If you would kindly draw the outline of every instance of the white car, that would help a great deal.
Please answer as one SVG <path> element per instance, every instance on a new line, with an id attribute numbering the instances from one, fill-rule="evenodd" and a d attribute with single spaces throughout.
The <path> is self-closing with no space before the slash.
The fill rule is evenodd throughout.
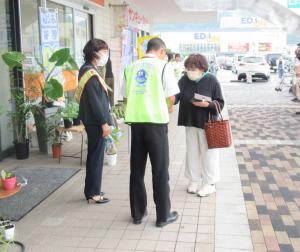
<path id="1" fill-rule="evenodd" d="M 270 76 L 270 67 L 263 56 L 245 56 L 241 60 L 236 67 L 237 74 L 238 78 L 239 81 L 243 79 L 246 79 L 247 73 L 251 73 L 253 79 L 254 78 L 261 78 L 265 80 L 268 80 Z"/>

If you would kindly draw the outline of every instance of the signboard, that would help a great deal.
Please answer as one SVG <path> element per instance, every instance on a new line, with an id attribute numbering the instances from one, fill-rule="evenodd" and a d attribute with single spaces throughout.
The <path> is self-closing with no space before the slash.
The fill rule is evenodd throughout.
<path id="1" fill-rule="evenodd" d="M 41 52 L 43 60 L 43 62 L 46 66 L 48 64 L 48 60 L 51 54 L 58 49 L 59 49 L 59 38 L 58 17 L 58 10 L 56 9 L 52 9 L 41 7 L 39 8 L 40 22 L 41 46 Z"/>
<path id="2" fill-rule="evenodd" d="M 245 53 L 249 52 L 249 43 L 232 43 L 228 44 L 228 51 L 230 52 L 234 52 Z"/>
<path id="3" fill-rule="evenodd" d="M 215 44 L 220 43 L 220 35 L 218 34 L 200 32 L 196 33 L 194 33 L 194 39 L 197 40 L 202 40 L 198 42 L 204 43 L 202 42 L 206 43 L 210 43 Z"/>
<path id="4" fill-rule="evenodd" d="M 146 53 L 147 47 L 147 45 L 150 39 L 157 37 L 158 36 L 145 36 L 143 37 L 139 37 L 138 40 L 138 58 L 142 58 Z"/>
<path id="5" fill-rule="evenodd" d="M 133 9 L 134 8 L 128 7 L 127 11 L 128 19 L 128 25 L 130 28 L 134 28 L 145 31 L 149 32 L 149 28 L 150 28 L 149 22 L 146 18 L 146 17 L 142 15 Z"/>
<path id="6" fill-rule="evenodd" d="M 92 2 L 96 3 L 96 4 L 101 6 L 105 6 L 105 0 L 89 0 Z"/>
<path id="7" fill-rule="evenodd" d="M 288 8 L 300 8 L 300 0 L 288 0 Z"/>
<path id="8" fill-rule="evenodd" d="M 258 48 L 259 51 L 262 52 L 270 52 L 272 49 L 272 44 L 270 43 L 259 43 Z"/>

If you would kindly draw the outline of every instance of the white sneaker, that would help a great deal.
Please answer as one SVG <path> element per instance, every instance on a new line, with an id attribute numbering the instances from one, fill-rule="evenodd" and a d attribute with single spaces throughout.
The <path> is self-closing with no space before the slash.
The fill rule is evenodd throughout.
<path id="1" fill-rule="evenodd" d="M 210 185 L 212 184 L 205 184 L 207 185 L 203 185 L 199 191 L 197 193 L 198 196 L 201 197 L 205 197 L 216 192 L 216 188 L 214 184 Z"/>
<path id="2" fill-rule="evenodd" d="M 191 194 L 196 194 L 198 189 L 198 183 L 196 182 L 190 182 L 187 189 L 187 192 Z"/>

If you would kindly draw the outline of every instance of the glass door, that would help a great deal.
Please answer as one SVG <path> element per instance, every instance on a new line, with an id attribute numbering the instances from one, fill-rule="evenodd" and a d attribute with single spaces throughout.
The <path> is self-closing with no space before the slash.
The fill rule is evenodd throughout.
<path id="1" fill-rule="evenodd" d="M 6 111 L 11 110 L 11 106 L 9 102 L 10 96 L 10 75 L 8 67 L 4 63 L 2 59 L 0 59 L 0 72 L 1 80 L 1 84 L 0 101 L 0 111 L 3 113 L 0 113 L 0 161 L 2 156 L 2 153 L 12 147 L 13 135 L 13 131 L 12 133 L 11 127 L 8 127 L 8 119 L 6 115 Z M 9 5 L 8 7 L 9 1 L 7 0 L 0 0 L 0 50 L 1 54 L 7 51 L 12 49 L 12 33 L 11 26 L 9 22 L 10 18 L 9 17 Z"/>
<path id="2" fill-rule="evenodd" d="M 75 56 L 77 64 L 80 66 L 84 63 L 83 54 L 83 49 L 87 41 L 91 39 L 91 15 L 75 10 L 74 11 L 74 16 L 75 46 Z"/>

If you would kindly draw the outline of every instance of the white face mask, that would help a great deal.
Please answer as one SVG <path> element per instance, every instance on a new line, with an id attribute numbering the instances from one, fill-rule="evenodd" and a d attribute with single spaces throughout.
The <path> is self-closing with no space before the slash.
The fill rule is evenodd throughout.
<path id="1" fill-rule="evenodd" d="M 104 54 L 100 53 L 99 55 L 100 57 L 97 61 L 97 66 L 102 66 L 106 65 L 107 62 L 109 57 L 108 54 Z"/>
<path id="2" fill-rule="evenodd" d="M 187 71 L 187 75 L 190 80 L 194 81 L 198 80 L 202 77 L 202 73 L 199 71 Z"/>

